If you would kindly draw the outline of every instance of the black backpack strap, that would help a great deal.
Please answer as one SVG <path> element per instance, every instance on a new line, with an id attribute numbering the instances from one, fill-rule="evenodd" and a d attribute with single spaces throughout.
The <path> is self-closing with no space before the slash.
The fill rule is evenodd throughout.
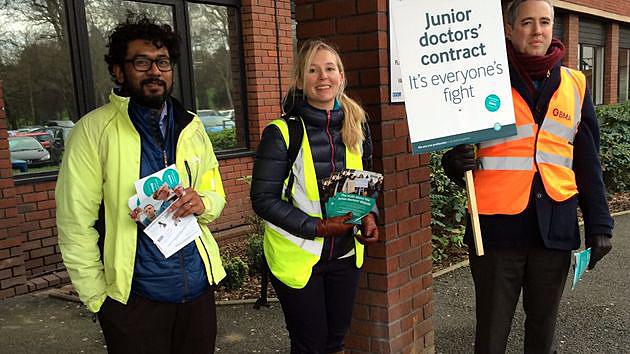
<path id="1" fill-rule="evenodd" d="M 283 115 L 282 117 L 287 124 L 289 136 L 289 144 L 287 154 L 290 162 L 288 168 L 287 174 L 289 179 L 288 180 L 287 188 L 285 191 L 285 196 L 288 202 L 291 203 L 292 199 L 291 193 L 295 176 L 292 171 L 292 167 L 300 150 L 303 138 L 304 131 L 300 116 L 295 116 Z"/>

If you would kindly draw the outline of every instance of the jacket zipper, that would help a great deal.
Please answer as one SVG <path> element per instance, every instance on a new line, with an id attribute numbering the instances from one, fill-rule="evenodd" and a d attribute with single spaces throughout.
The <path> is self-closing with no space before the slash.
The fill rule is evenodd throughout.
<path id="1" fill-rule="evenodd" d="M 185 304 L 188 293 L 189 293 L 188 284 L 187 274 L 185 270 L 184 263 L 183 249 L 178 252 L 179 254 L 180 268 L 183 275 L 184 296 L 182 302 Z"/>
<path id="2" fill-rule="evenodd" d="M 329 143 L 331 147 L 331 173 L 335 172 L 336 170 L 335 159 L 334 160 L 335 154 L 335 148 L 331 132 L 330 134 L 331 114 L 332 114 L 330 110 L 328 110 L 327 113 L 327 119 L 326 132 L 328 136 L 329 140 Z M 330 238 L 330 243 L 331 243 L 329 255 L 329 260 L 331 260 L 333 256 L 334 252 L 335 240 L 334 238 Z"/>
<path id="3" fill-rule="evenodd" d="M 540 123 L 536 122 L 537 115 L 540 115 L 540 111 L 539 107 L 538 102 L 535 102 L 534 119 L 534 123 L 538 125 L 538 130 L 537 128 L 534 144 L 534 149 L 533 156 L 534 162 L 536 169 L 535 173 L 539 173 L 539 168 L 537 158 L 536 159 L 537 153 L 537 146 L 540 130 L 543 124 L 546 117 L 544 116 Z M 541 94 L 544 90 L 544 89 L 548 82 L 548 78 L 549 78 L 551 74 L 550 70 L 548 70 L 545 79 L 542 84 L 540 88 Z"/>

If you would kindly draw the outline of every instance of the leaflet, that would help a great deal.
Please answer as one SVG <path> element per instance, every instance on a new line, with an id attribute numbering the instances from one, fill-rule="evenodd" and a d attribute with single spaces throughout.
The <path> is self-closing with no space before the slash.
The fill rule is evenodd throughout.
<path id="1" fill-rule="evenodd" d="M 320 195 L 325 202 L 326 216 L 331 217 L 340 216 L 352 212 L 353 217 L 347 223 L 361 225 L 361 219 L 369 213 L 374 207 L 378 193 L 383 188 L 383 176 L 378 173 L 368 171 L 347 169 L 332 174 L 327 178 L 322 181 L 322 189 Z"/>
<path id="2" fill-rule="evenodd" d="M 195 216 L 191 215 L 181 218 L 173 218 L 174 211 L 169 211 L 168 207 L 178 200 L 176 190 L 182 188 L 177 170 L 174 164 L 139 180 L 134 183 L 137 193 L 128 199 L 128 205 L 131 211 L 129 215 L 136 223 L 142 226 L 145 234 L 150 237 L 156 246 L 167 259 L 172 255 L 201 235 L 202 231 Z"/>
<path id="3" fill-rule="evenodd" d="M 574 272 L 573 280 L 572 285 L 572 290 L 574 290 L 578 282 L 581 278 L 584 273 L 587 269 L 589 262 L 590 262 L 591 248 L 588 248 L 582 251 L 574 253 L 575 258 L 575 262 L 573 266 Z"/>

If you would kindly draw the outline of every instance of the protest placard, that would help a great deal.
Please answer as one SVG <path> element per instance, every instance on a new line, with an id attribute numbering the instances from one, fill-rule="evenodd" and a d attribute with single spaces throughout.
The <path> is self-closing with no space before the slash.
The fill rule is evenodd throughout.
<path id="1" fill-rule="evenodd" d="M 416 154 L 439 150 L 461 144 L 468 144 L 515 135 L 516 131 L 500 4 L 500 0 L 484 1 L 446 0 L 438 1 L 391 0 L 391 5 L 394 28 L 410 136 L 413 150 Z"/>

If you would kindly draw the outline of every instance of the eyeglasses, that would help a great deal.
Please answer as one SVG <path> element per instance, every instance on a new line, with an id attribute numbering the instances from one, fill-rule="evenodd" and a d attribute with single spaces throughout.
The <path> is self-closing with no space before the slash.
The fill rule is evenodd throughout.
<path id="1" fill-rule="evenodd" d="M 152 69 L 153 63 L 155 63 L 159 71 L 164 72 L 168 72 L 173 70 L 173 65 L 170 58 L 160 58 L 153 60 L 146 58 L 133 58 L 135 59 L 125 60 L 125 62 L 131 63 L 136 71 L 142 72 L 146 72 Z"/>

